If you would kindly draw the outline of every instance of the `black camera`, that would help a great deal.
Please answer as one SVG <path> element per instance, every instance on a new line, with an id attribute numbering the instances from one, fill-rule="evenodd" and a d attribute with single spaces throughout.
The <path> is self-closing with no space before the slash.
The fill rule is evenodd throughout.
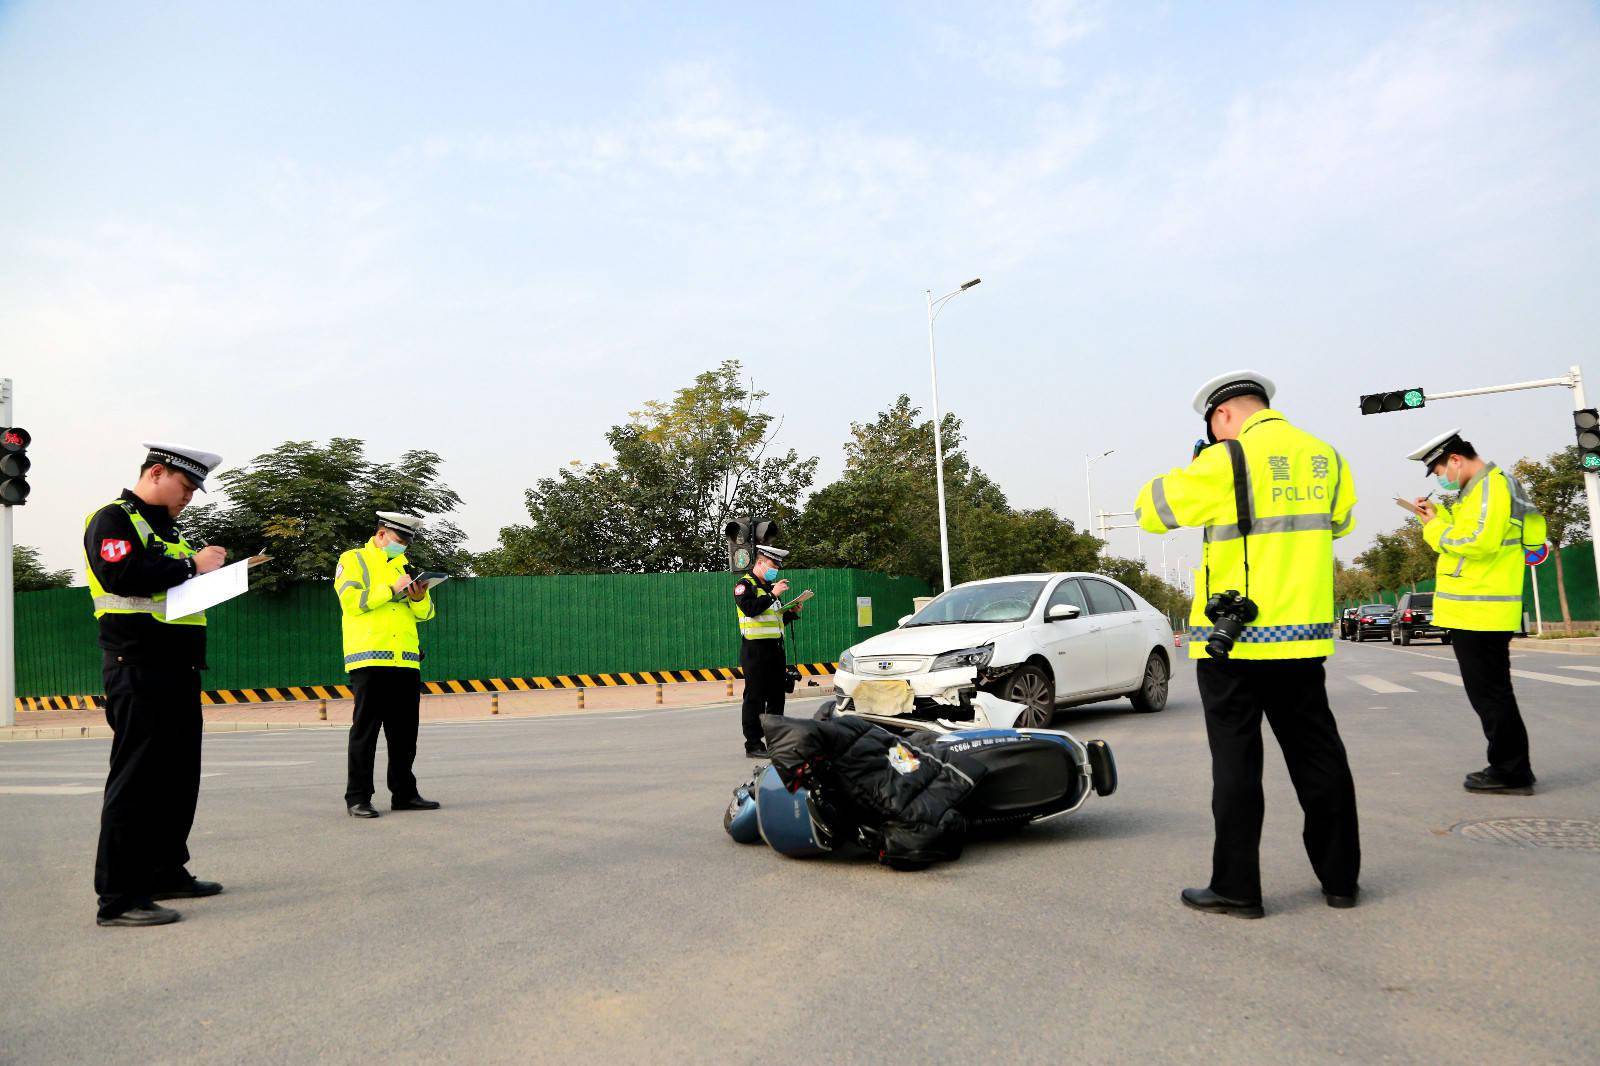
<path id="1" fill-rule="evenodd" d="M 786 665 L 785 669 L 786 683 L 786 691 L 791 694 L 794 692 L 802 675 L 797 666 L 791 665 Z"/>
<path id="2" fill-rule="evenodd" d="M 1204 614 L 1212 622 L 1214 627 L 1205 647 L 1206 654 L 1216 659 L 1227 659 L 1245 625 L 1255 620 L 1258 615 L 1258 605 L 1234 589 L 1211 595 L 1204 608 Z"/>

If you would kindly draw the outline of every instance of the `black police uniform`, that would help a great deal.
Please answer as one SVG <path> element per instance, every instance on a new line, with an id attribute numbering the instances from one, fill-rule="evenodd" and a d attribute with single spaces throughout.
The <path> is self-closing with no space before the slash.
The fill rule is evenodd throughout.
<path id="1" fill-rule="evenodd" d="M 788 687 L 785 641 L 781 638 L 752 640 L 741 637 L 740 664 L 744 679 L 741 723 L 747 752 L 758 750 L 765 744 L 759 719 L 762 714 L 783 715 Z M 768 610 L 776 598 L 772 585 L 747 572 L 736 583 L 734 593 L 738 611 L 753 619 Z M 782 616 L 785 624 L 792 623 L 799 612 L 787 611 Z"/>
<path id="2" fill-rule="evenodd" d="M 105 790 L 95 871 L 100 918 L 112 918 L 137 905 L 149 906 L 152 894 L 193 885 L 184 867 L 191 857 L 186 843 L 196 812 L 201 768 L 201 672 L 206 666 L 206 627 L 165 623 L 147 614 L 106 614 L 98 620 L 106 698 L 105 715 L 114 735 Z M 180 534 L 166 507 L 149 504 L 125 489 L 118 501 L 100 509 L 89 521 L 85 535 L 86 558 L 101 586 L 113 596 L 148 597 L 165 591 L 196 575 L 195 559 L 170 559 L 157 544 L 143 545 L 129 513 L 136 509 L 162 541 L 175 542 Z"/>

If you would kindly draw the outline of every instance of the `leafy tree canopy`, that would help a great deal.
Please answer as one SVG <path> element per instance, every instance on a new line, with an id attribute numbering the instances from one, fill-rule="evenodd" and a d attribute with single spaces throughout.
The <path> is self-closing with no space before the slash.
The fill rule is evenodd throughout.
<path id="1" fill-rule="evenodd" d="M 48 571 L 41 564 L 38 549 L 25 545 L 15 545 L 13 553 L 13 571 L 14 591 L 19 592 L 37 591 L 59 588 L 65 588 L 71 585 L 74 572 L 70 570 Z"/>
<path id="2" fill-rule="evenodd" d="M 191 541 L 224 545 L 236 559 L 260 551 L 272 556 L 261 584 L 272 588 L 293 580 L 330 580 L 340 553 L 363 543 L 374 534 L 377 510 L 395 510 L 430 519 L 406 555 L 418 567 L 462 574 L 470 570 L 470 558 L 463 548 L 465 536 L 452 521 L 439 517 L 457 509 L 461 498 L 439 479 L 441 457 L 428 450 L 406 451 L 395 463 L 380 463 L 366 457 L 363 441 L 335 437 L 324 447 L 308 441 L 288 441 L 239 468 L 224 471 L 217 477 L 227 493 L 227 503 L 192 507 L 181 521 Z"/>

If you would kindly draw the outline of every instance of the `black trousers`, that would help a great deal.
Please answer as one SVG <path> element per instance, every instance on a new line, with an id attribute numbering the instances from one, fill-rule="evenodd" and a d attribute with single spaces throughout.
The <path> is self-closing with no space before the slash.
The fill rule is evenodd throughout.
<path id="1" fill-rule="evenodd" d="M 1509 660 L 1510 632 L 1486 632 L 1455 629 L 1451 631 L 1451 644 L 1458 663 L 1469 702 L 1481 721 L 1486 740 L 1489 767 L 1496 775 L 1513 782 L 1522 782 L 1532 778 L 1528 735 L 1513 691 Z"/>
<path id="2" fill-rule="evenodd" d="M 763 744 L 764 738 L 760 723 L 761 714 L 783 715 L 787 692 L 786 660 L 783 639 L 748 640 L 743 638 L 740 659 L 744 680 L 741 722 L 746 747 Z"/>
<path id="3" fill-rule="evenodd" d="M 200 784 L 202 724 L 200 670 L 190 667 L 135 665 L 108 658 L 103 669 L 106 698 L 105 716 L 114 735 L 104 796 L 95 868 L 95 885 L 101 917 L 112 917 L 148 900 L 151 893 L 179 877 L 190 857 L 187 841 L 194 820 Z"/>
<path id="4" fill-rule="evenodd" d="M 1313 868 L 1326 893 L 1345 895 L 1356 891 L 1361 860 L 1355 792 L 1347 756 L 1328 703 L 1322 658 L 1278 661 L 1200 660 L 1197 672 L 1212 759 L 1215 836 L 1211 890 L 1229 898 L 1253 902 L 1261 900 L 1259 849 L 1264 814 L 1262 716 L 1266 717 L 1279 744 L 1304 815 L 1303 840 Z"/>
<path id="5" fill-rule="evenodd" d="M 418 795 L 417 785 L 412 769 L 415 758 L 419 721 L 421 685 L 419 670 L 405 667 L 372 666 L 351 671 L 349 681 L 354 697 L 353 721 L 348 744 L 346 805 L 371 801 L 374 789 L 373 776 L 379 730 L 383 732 L 387 747 L 387 786 L 394 800 L 408 800 Z"/>

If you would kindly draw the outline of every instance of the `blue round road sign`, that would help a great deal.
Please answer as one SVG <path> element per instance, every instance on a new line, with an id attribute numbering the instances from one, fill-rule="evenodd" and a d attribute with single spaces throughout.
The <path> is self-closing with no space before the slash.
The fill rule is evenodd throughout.
<path id="1" fill-rule="evenodd" d="M 1528 565 L 1533 566 L 1540 565 L 1548 559 L 1550 552 L 1550 545 L 1546 543 L 1537 548 L 1529 550 L 1525 552 L 1525 558 Z"/>

